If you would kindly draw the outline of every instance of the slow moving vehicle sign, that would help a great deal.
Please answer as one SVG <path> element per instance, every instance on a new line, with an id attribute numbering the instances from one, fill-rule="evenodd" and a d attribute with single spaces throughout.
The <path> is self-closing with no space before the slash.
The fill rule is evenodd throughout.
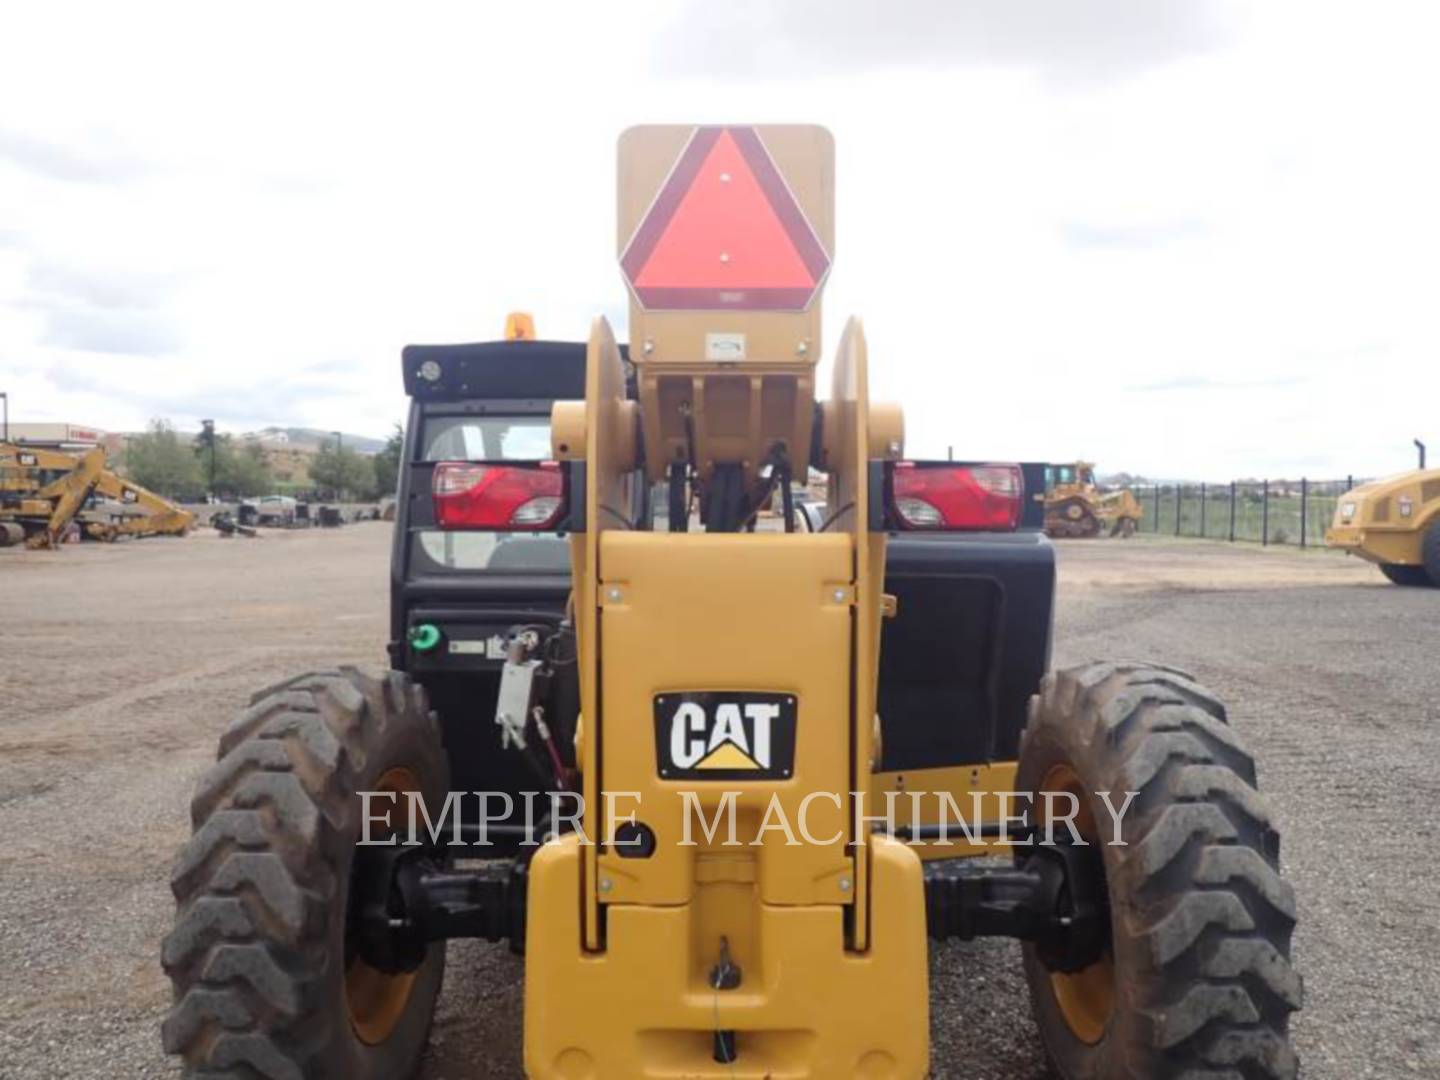
<path id="1" fill-rule="evenodd" d="M 734 309 L 785 311 L 805 311 L 821 288 L 831 259 L 754 127 L 700 127 L 695 130 L 621 256 L 623 273 L 641 307 L 650 311 Z"/>

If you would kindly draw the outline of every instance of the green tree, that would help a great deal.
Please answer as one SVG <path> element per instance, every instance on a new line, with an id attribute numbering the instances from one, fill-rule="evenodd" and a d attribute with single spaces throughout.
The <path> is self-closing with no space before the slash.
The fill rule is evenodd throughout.
<path id="1" fill-rule="evenodd" d="M 335 499 L 369 499 L 375 494 L 375 471 L 372 462 L 348 447 L 337 447 L 329 443 L 323 443 L 310 464 L 310 474 L 315 486 Z"/>
<path id="2" fill-rule="evenodd" d="M 216 485 L 219 490 L 242 498 L 265 494 L 273 490 L 274 480 L 262 447 L 256 442 L 247 442 L 237 447 L 230 434 L 217 437 L 216 454 Z"/>
<path id="3" fill-rule="evenodd" d="M 372 462 L 374 471 L 375 487 L 378 496 L 394 495 L 397 491 L 399 470 L 403 451 L 404 429 L 397 422 L 394 432 L 387 438 L 384 448 L 375 454 Z"/>
<path id="4" fill-rule="evenodd" d="M 193 449 L 203 482 L 217 497 L 242 498 L 268 493 L 273 490 L 274 480 L 262 447 L 257 443 L 248 441 L 239 446 L 233 436 L 202 431 L 194 440 Z"/>
<path id="5" fill-rule="evenodd" d="M 132 436 L 127 441 L 124 454 L 124 467 L 127 474 L 137 483 L 169 498 L 193 499 L 203 495 L 205 486 L 200 464 L 196 456 L 182 440 L 168 420 L 158 418 L 151 421 L 147 431 L 143 434 Z"/>
<path id="6" fill-rule="evenodd" d="M 345 483 L 342 488 L 353 498 L 361 500 L 370 500 L 375 498 L 377 493 L 375 468 L 370 457 L 350 451 L 345 458 L 343 469 Z"/>

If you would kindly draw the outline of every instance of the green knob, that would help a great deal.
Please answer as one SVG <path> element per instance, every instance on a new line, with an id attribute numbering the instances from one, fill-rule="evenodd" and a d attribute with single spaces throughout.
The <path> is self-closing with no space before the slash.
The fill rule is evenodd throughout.
<path id="1" fill-rule="evenodd" d="M 442 638 L 441 630 L 429 622 L 412 627 L 408 636 L 410 646 L 417 652 L 429 652 L 438 646 Z"/>

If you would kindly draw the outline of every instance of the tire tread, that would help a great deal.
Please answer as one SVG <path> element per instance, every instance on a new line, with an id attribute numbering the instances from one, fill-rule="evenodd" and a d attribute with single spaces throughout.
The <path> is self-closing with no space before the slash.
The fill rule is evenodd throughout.
<path id="1" fill-rule="evenodd" d="M 1253 1080 L 1294 1080 L 1299 1066 L 1288 1040 L 1289 1016 L 1303 1001 L 1302 981 L 1289 959 L 1296 914 L 1294 890 L 1280 875 L 1278 834 L 1257 786 L 1254 760 L 1228 725 L 1225 707 L 1184 671 L 1128 662 L 1095 664 L 1048 675 L 1032 708 L 1031 727 L 1051 726 L 1092 764 L 1096 783 L 1117 792 L 1138 792 L 1124 826 L 1127 845 L 1110 860 L 1111 891 L 1127 898 L 1113 909 L 1114 932 L 1140 945 L 1148 967 L 1126 979 L 1146 1037 L 1129 1067 L 1137 1074 L 1156 1077 L 1225 1076 Z"/>
<path id="2" fill-rule="evenodd" d="M 422 691 L 394 672 L 375 677 L 353 667 L 294 677 L 260 692 L 223 735 L 218 760 L 202 777 L 191 805 L 194 833 L 177 858 L 170 883 L 177 902 L 176 924 L 162 946 L 162 965 L 174 984 L 175 1001 L 161 1028 L 165 1051 L 183 1057 L 187 1076 L 196 1080 L 231 1077 L 297 1080 L 317 1073 L 313 1059 L 327 1027 L 349 1021 L 323 1005 L 320 990 L 325 971 L 325 910 L 340 897 L 341 848 L 335 843 L 357 816 L 353 793 L 368 746 L 382 744 L 387 724 L 423 717 L 438 754 L 439 731 Z"/>

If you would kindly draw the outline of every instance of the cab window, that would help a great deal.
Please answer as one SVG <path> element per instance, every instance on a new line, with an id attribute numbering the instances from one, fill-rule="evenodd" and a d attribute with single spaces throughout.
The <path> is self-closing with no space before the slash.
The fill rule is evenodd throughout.
<path id="1" fill-rule="evenodd" d="M 478 531 L 425 530 L 419 533 L 411 551 L 411 572 L 484 571 L 494 573 L 564 573 L 569 571 L 569 543 L 557 533 L 505 533 Z M 421 459 L 426 462 L 453 461 L 538 461 L 552 458 L 549 415 L 427 418 L 422 430 Z"/>
<path id="2" fill-rule="evenodd" d="M 450 461 L 546 460 L 552 457 L 550 441 L 550 421 L 548 416 L 522 416 L 502 417 L 489 416 L 485 417 L 434 417 L 425 422 L 422 460 L 429 462 Z"/>

